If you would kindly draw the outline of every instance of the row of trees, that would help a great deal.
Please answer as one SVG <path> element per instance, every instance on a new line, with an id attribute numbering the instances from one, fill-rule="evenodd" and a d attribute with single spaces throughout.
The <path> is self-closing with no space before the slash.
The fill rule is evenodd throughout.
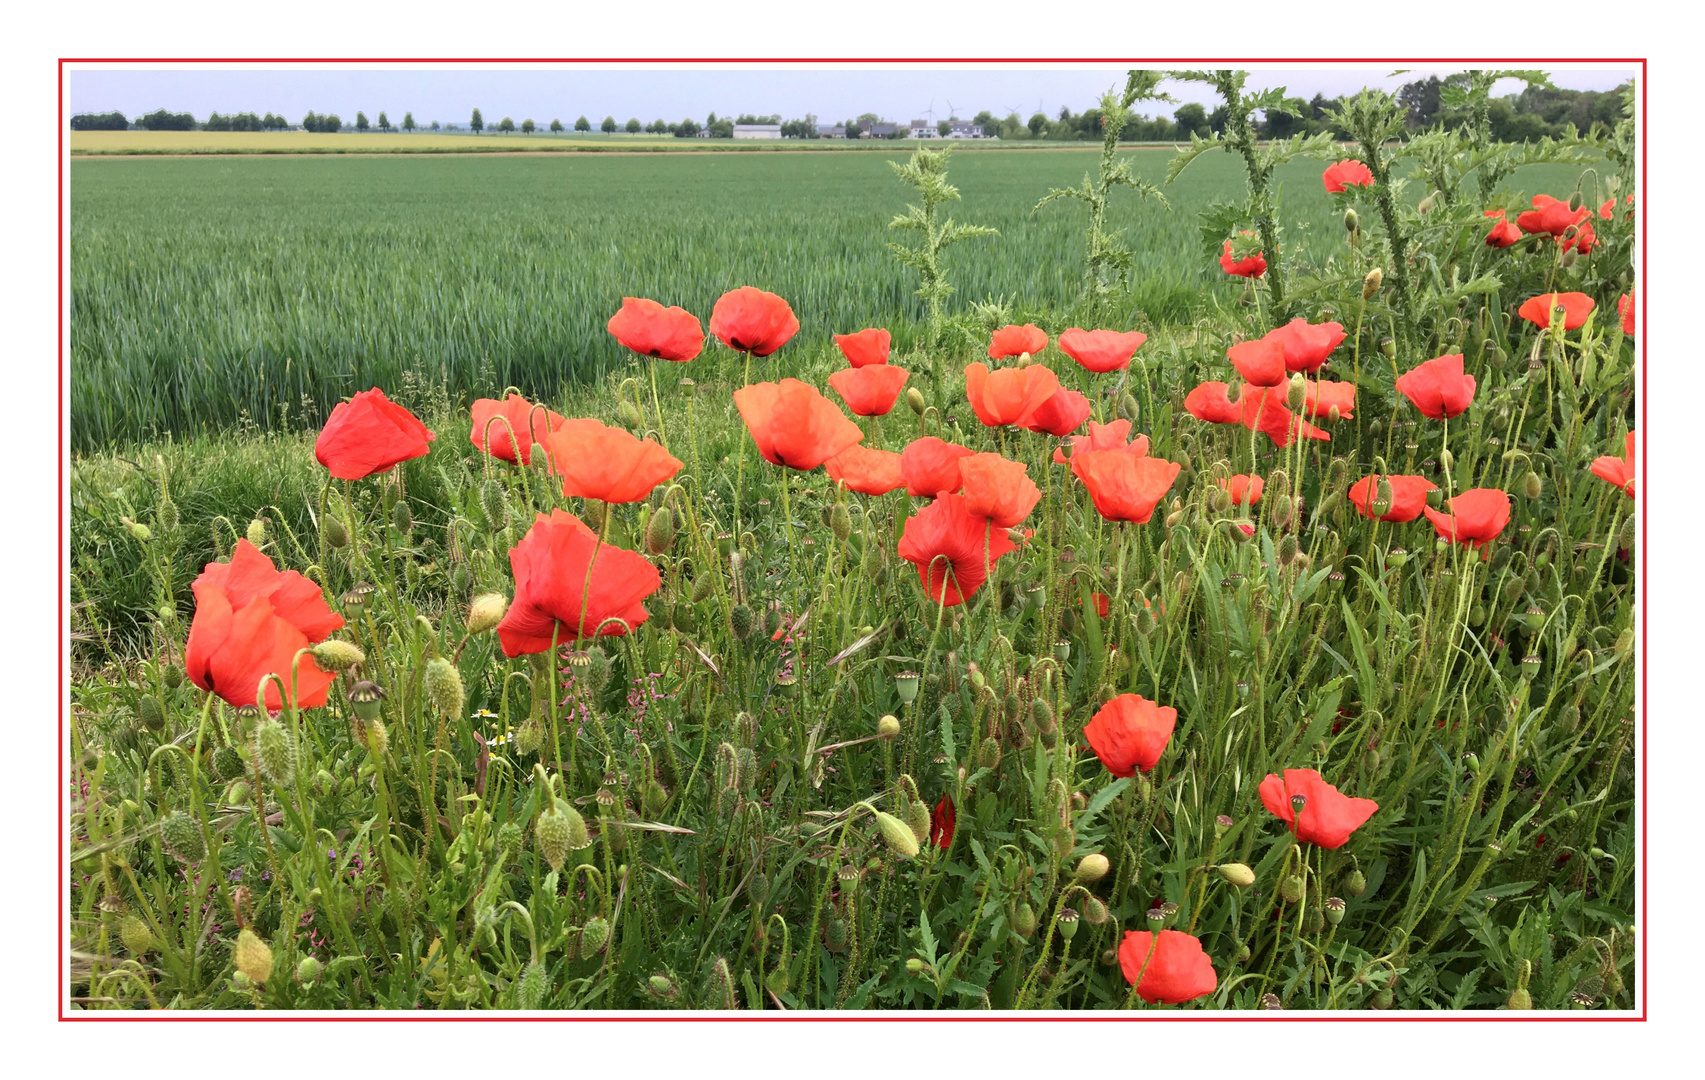
<path id="1" fill-rule="evenodd" d="M 74 114 L 69 122 L 73 131 L 127 130 L 133 126 L 142 130 L 183 131 L 197 130 L 246 132 L 281 131 L 297 126 L 308 132 L 366 131 L 374 129 L 387 132 L 399 129 L 410 132 L 419 129 L 410 111 L 405 114 L 400 125 L 393 126 L 384 110 L 379 113 L 376 122 L 370 122 L 365 113 L 358 110 L 353 125 L 347 125 L 335 114 L 306 113 L 299 125 L 293 125 L 282 116 L 270 112 L 260 115 L 250 112 L 227 114 L 211 112 L 206 121 L 198 122 L 191 113 L 174 113 L 161 109 L 136 118 L 133 125 L 122 112 Z M 429 130 L 440 130 L 440 125 L 434 121 Z M 562 130 L 559 123 L 554 130 Z"/>

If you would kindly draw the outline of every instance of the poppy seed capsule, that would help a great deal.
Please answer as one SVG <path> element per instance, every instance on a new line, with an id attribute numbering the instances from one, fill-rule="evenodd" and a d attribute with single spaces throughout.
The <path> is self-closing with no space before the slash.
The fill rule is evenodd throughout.
<path id="1" fill-rule="evenodd" d="M 1224 881 L 1238 888 L 1248 888 L 1256 882 L 1256 875 L 1253 869 L 1244 863 L 1229 863 L 1220 865 L 1214 868 Z"/>
<path id="2" fill-rule="evenodd" d="M 253 984 L 264 984 L 271 974 L 273 961 L 271 948 L 247 927 L 240 931 L 233 950 L 234 967 Z"/>

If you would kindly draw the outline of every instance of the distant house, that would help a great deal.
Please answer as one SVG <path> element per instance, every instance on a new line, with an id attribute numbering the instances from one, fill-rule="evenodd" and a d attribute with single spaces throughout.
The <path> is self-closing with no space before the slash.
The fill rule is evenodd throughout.
<path id="1" fill-rule="evenodd" d="M 908 137 L 914 139 L 937 138 L 939 134 L 936 123 L 921 119 L 912 119 L 908 128 Z"/>
<path id="2" fill-rule="evenodd" d="M 817 130 L 817 137 L 825 139 L 842 139 L 846 138 L 846 130 L 844 125 L 836 124 L 838 125 L 828 126 L 818 125 Z"/>
<path id="3" fill-rule="evenodd" d="M 733 129 L 733 138 L 737 140 L 742 139 L 781 139 L 781 124 L 775 124 L 734 124 Z"/>
<path id="4" fill-rule="evenodd" d="M 900 125 L 887 122 L 880 122 L 867 126 L 869 127 L 862 133 L 861 138 L 887 138 L 893 135 L 900 129 Z"/>
<path id="5" fill-rule="evenodd" d="M 969 121 L 951 120 L 948 138 L 963 139 L 967 138 L 974 139 L 989 138 L 983 126 Z"/>

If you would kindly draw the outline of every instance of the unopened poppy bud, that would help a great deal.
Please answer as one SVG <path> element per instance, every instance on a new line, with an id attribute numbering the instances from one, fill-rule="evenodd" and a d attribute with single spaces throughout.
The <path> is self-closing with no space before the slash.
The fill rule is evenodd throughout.
<path id="1" fill-rule="evenodd" d="M 248 524 L 245 534 L 246 538 L 251 545 L 258 548 L 265 544 L 267 537 L 266 520 L 261 517 L 256 517 Z"/>
<path id="2" fill-rule="evenodd" d="M 930 817 L 929 808 L 920 800 L 913 800 L 909 802 L 906 809 L 906 822 L 917 842 L 920 846 L 927 842 L 930 834 Z"/>
<path id="3" fill-rule="evenodd" d="M 1110 914 L 1104 902 L 1093 896 L 1089 896 L 1084 903 L 1084 920 L 1092 925 L 1100 925 L 1109 920 Z"/>
<path id="4" fill-rule="evenodd" d="M 1021 369 L 1028 367 L 1033 361 L 1030 352 L 1022 352 L 1016 358 L 1014 362 L 1015 367 Z"/>
<path id="5" fill-rule="evenodd" d="M 1110 869 L 1110 862 L 1104 854 L 1098 853 L 1093 853 L 1083 857 L 1080 861 L 1076 870 L 1075 877 L 1076 881 L 1081 884 L 1089 884 L 1099 881 L 1106 876 Z"/>
<path id="6" fill-rule="evenodd" d="M 829 528 L 837 541 L 844 542 L 850 537 L 853 528 L 850 512 L 844 504 L 838 503 L 831 508 L 829 516 Z"/>
<path id="7" fill-rule="evenodd" d="M 156 522 L 162 531 L 168 534 L 176 530 L 180 521 L 179 511 L 175 503 L 167 496 L 163 496 L 156 510 Z"/>
<path id="8" fill-rule="evenodd" d="M 1365 893 L 1367 886 L 1367 880 L 1360 868 L 1352 870 L 1345 880 L 1345 891 L 1352 897 L 1358 897 Z"/>
<path id="9" fill-rule="evenodd" d="M 896 738 L 901 732 L 901 726 L 899 720 L 891 714 L 883 716 L 879 721 L 877 727 L 877 733 L 879 737 L 886 739 Z"/>
<path id="10" fill-rule="evenodd" d="M 981 768 L 994 769 L 999 766 L 1002 754 L 999 741 L 995 737 L 991 736 L 984 739 L 980 745 L 977 753 L 976 764 Z"/>
<path id="11" fill-rule="evenodd" d="M 730 612 L 730 631 L 736 639 L 744 640 L 753 633 L 755 618 L 752 609 L 747 605 L 743 603 L 734 605 Z"/>
<path id="12" fill-rule="evenodd" d="M 1571 213 L 1579 211 L 1583 203 L 1583 199 L 1581 191 L 1577 188 L 1573 193 L 1568 203 L 1568 208 Z"/>
<path id="13" fill-rule="evenodd" d="M 1624 520 L 1618 534 L 1618 546 L 1624 550 L 1630 550 L 1634 547 L 1637 536 L 1636 521 L 1635 517 L 1631 516 Z"/>
<path id="14" fill-rule="evenodd" d="M 899 857 L 908 859 L 916 856 L 920 850 L 918 842 L 911 828 L 898 818 L 879 810 L 874 811 L 882 838 L 889 848 Z"/>
<path id="15" fill-rule="evenodd" d="M 436 657 L 427 662 L 423 680 L 427 698 L 443 717 L 452 718 L 460 714 L 465 698 L 463 683 L 458 668 L 446 658 Z"/>
<path id="16" fill-rule="evenodd" d="M 1418 204 L 1417 210 L 1419 214 L 1424 216 L 1430 214 L 1434 206 L 1434 194 L 1430 193 Z"/>
<path id="17" fill-rule="evenodd" d="M 1341 412 L 1338 404 L 1331 404 L 1328 409 L 1328 417 L 1329 422 L 1334 423 L 1338 422 L 1341 418 Z"/>
<path id="18" fill-rule="evenodd" d="M 1020 936 L 1028 938 L 1033 935 L 1038 925 L 1038 918 L 1034 909 L 1029 901 L 1021 902 L 1012 917 L 1012 927 Z"/>
<path id="19" fill-rule="evenodd" d="M 1305 886 L 1302 878 L 1294 873 L 1282 879 L 1280 890 L 1280 896 L 1285 902 L 1293 904 L 1298 903 L 1303 899 L 1305 892 Z"/>
<path id="20" fill-rule="evenodd" d="M 1531 1010 L 1533 1006 L 1531 994 L 1525 986 L 1518 986 L 1508 997 L 1506 1001 L 1506 1009 L 1513 1011 L 1522 1011 Z"/>
<path id="21" fill-rule="evenodd" d="M 1570 248 L 1563 253 L 1560 260 L 1560 268 L 1567 269 L 1574 267 L 1578 257 L 1578 249 L 1574 248 Z"/>
<path id="22" fill-rule="evenodd" d="M 233 961 L 235 969 L 254 984 L 263 984 L 270 977 L 274 958 L 270 947 L 246 927 L 239 932 L 233 951 Z"/>
<path id="23" fill-rule="evenodd" d="M 1165 520 L 1165 525 L 1168 529 L 1172 529 L 1183 523 L 1186 517 L 1184 510 L 1178 510 L 1169 513 Z"/>
<path id="24" fill-rule="evenodd" d="M 1224 881 L 1238 888 L 1247 888 L 1253 885 L 1256 880 L 1256 875 L 1253 869 L 1244 863 L 1228 863 L 1219 865 L 1215 869 Z"/>
<path id="25" fill-rule="evenodd" d="M 675 983 L 665 974 L 655 974 L 647 979 L 647 989 L 656 998 L 666 1000 L 675 998 L 678 992 Z"/>
<path id="26" fill-rule="evenodd" d="M 1454 454 L 1447 448 L 1442 448 L 1439 453 L 1438 461 L 1442 469 L 1448 474 L 1454 469 Z"/>
<path id="27" fill-rule="evenodd" d="M 268 719 L 261 722 L 255 733 L 255 758 L 264 776 L 275 784 L 289 787 L 293 777 L 296 754 L 295 742 L 288 729 L 277 720 Z"/>
<path id="28" fill-rule="evenodd" d="M 393 528 L 399 533 L 406 534 L 412 529 L 413 523 L 412 513 L 406 501 L 399 499 L 391 508 L 390 520 Z"/>
<path id="29" fill-rule="evenodd" d="M 651 514 L 644 531 L 644 541 L 646 549 L 652 555 L 664 554 L 672 546 L 676 533 L 674 514 L 666 504 Z"/>
<path id="30" fill-rule="evenodd" d="M 316 665 L 324 671 L 334 674 L 339 674 L 365 661 L 365 654 L 357 644 L 346 640 L 330 638 L 313 647 L 312 655 Z"/>
<path id="31" fill-rule="evenodd" d="M 326 544 L 335 549 L 341 549 L 349 543 L 349 535 L 347 529 L 340 519 L 328 513 L 322 521 L 321 530 L 321 535 Z"/>
<path id="32" fill-rule="evenodd" d="M 917 957 L 907 958 L 906 965 L 906 969 L 909 974 L 921 974 L 927 967 L 926 962 Z"/>
<path id="33" fill-rule="evenodd" d="M 1276 550 L 1276 554 L 1281 564 L 1289 566 L 1299 555 L 1299 546 L 1295 533 L 1286 533 L 1281 538 Z"/>
<path id="34" fill-rule="evenodd" d="M 1211 510 L 1216 513 L 1223 513 L 1230 509 L 1231 503 L 1231 498 L 1228 492 L 1223 488 L 1216 487 L 1209 495 Z"/>
<path id="35" fill-rule="evenodd" d="M 1522 492 L 1527 499 L 1538 499 L 1542 493 L 1543 487 L 1542 481 L 1536 472 L 1529 470 L 1522 479 Z"/>
<path id="36" fill-rule="evenodd" d="M 920 390 L 914 386 L 906 390 L 905 399 L 909 408 L 917 415 L 921 417 L 924 413 L 926 408 L 926 401 Z"/>
<path id="37" fill-rule="evenodd" d="M 1120 416 L 1134 424 L 1138 421 L 1139 407 L 1136 398 L 1131 393 L 1125 393 L 1120 400 Z"/>
<path id="38" fill-rule="evenodd" d="M 159 731 L 165 726 L 165 713 L 158 700 L 151 696 L 143 696 L 138 701 L 136 708 L 137 719 L 147 728 L 152 731 Z"/>
<path id="39" fill-rule="evenodd" d="M 221 781 L 230 781 L 244 774 L 245 766 L 242 756 L 235 747 L 227 745 L 218 748 L 214 753 L 212 761 L 214 773 Z"/>
<path id="40" fill-rule="evenodd" d="M 1362 297 L 1364 301 L 1372 299 L 1379 292 L 1383 282 L 1383 273 L 1381 267 L 1375 266 L 1365 275 L 1362 290 Z"/>
<path id="41" fill-rule="evenodd" d="M 147 525 L 135 521 L 127 517 L 121 517 L 120 521 L 134 539 L 140 542 L 147 542 L 151 537 L 151 531 Z"/>
<path id="42" fill-rule="evenodd" d="M 1393 338 L 1388 337 L 1380 339 L 1379 346 L 1381 353 L 1389 359 L 1395 358 L 1396 350 L 1395 342 Z"/>
<path id="43" fill-rule="evenodd" d="M 623 425 L 630 429 L 638 429 L 644 425 L 644 415 L 640 408 L 631 401 L 624 400 L 619 403 L 617 412 L 618 418 Z"/>
<path id="44" fill-rule="evenodd" d="M 1291 410 L 1300 410 L 1306 401 L 1307 389 L 1307 380 L 1301 372 L 1295 372 L 1290 378 L 1287 390 L 1287 404 Z"/>
<path id="45" fill-rule="evenodd" d="M 133 957 L 141 957 L 153 948 L 153 937 L 146 923 L 136 915 L 125 915 L 120 926 L 120 938 Z"/>
<path id="46" fill-rule="evenodd" d="M 1345 211 L 1343 222 L 1344 226 L 1347 232 L 1353 234 L 1359 230 L 1359 218 L 1354 208 L 1350 208 Z"/>
<path id="47" fill-rule="evenodd" d="M 493 629 L 500 623 L 507 611 L 509 600 L 500 593 L 484 593 L 473 597 L 470 602 L 468 616 L 464 625 L 468 634 L 481 634 Z"/>

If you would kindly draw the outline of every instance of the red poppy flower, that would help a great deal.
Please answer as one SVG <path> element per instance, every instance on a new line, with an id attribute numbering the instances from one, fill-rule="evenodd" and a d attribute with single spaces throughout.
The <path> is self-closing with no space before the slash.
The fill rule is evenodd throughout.
<path id="1" fill-rule="evenodd" d="M 884 416 L 892 409 L 910 374 L 905 370 L 885 363 L 837 370 L 828 377 L 829 383 L 853 413 L 863 416 Z"/>
<path id="2" fill-rule="evenodd" d="M 1490 230 L 1485 240 L 1485 245 L 1498 248 L 1506 248 L 1515 244 L 1523 238 L 1523 233 L 1517 225 L 1507 220 L 1500 220 Z"/>
<path id="3" fill-rule="evenodd" d="M 643 298 L 624 297 L 622 307 L 607 323 L 607 329 L 620 344 L 641 355 L 677 362 L 690 361 L 702 352 L 704 334 L 698 318 L 679 306 L 666 307 L 655 301 Z"/>
<path id="4" fill-rule="evenodd" d="M 1243 413 L 1238 404 L 1230 400 L 1228 383 L 1211 381 L 1199 384 L 1186 395 L 1185 408 L 1193 416 L 1206 422 L 1226 424 L 1243 422 Z"/>
<path id="5" fill-rule="evenodd" d="M 269 674 L 279 675 L 301 708 L 323 707 L 333 676 L 320 670 L 309 656 L 303 656 L 296 670 L 296 684 L 291 683 L 297 650 L 319 643 L 344 624 L 344 619 L 327 606 L 321 587 L 294 570 L 279 572 L 271 560 L 246 540 L 239 538 L 228 563 L 210 562 L 192 584 L 196 606 L 184 653 L 185 672 L 195 685 L 237 707 L 256 704 L 261 679 Z M 265 707 L 273 711 L 283 707 L 277 683 L 267 682 Z"/>
<path id="6" fill-rule="evenodd" d="M 1424 416 L 1435 419 L 1449 419 L 1461 414 L 1470 406 L 1476 389 L 1476 380 L 1463 372 L 1463 358 L 1461 354 L 1448 354 L 1425 362 L 1407 372 L 1396 380 L 1396 389 L 1409 399 Z"/>
<path id="7" fill-rule="evenodd" d="M 564 495 L 602 500 L 609 503 L 632 503 L 646 499 L 657 485 L 671 479 L 684 464 L 653 440 L 642 440 L 623 429 L 606 426 L 593 419 L 568 419 L 542 443 L 555 471 L 561 475 Z"/>
<path id="8" fill-rule="evenodd" d="M 1578 292 L 1542 294 L 1526 300 L 1518 310 L 1518 315 L 1544 330 L 1550 328 L 1554 308 L 1561 307 L 1564 313 L 1563 326 L 1564 331 L 1573 331 L 1583 325 L 1596 305 L 1590 296 Z"/>
<path id="9" fill-rule="evenodd" d="M 1590 221 L 1582 221 L 1572 237 L 1566 235 L 1558 239 L 1564 251 L 1575 250 L 1581 255 L 1586 255 L 1597 245 L 1596 237 Z"/>
<path id="10" fill-rule="evenodd" d="M 913 441 L 902 451 L 900 465 L 908 495 L 931 497 L 960 491 L 963 483 L 960 461 L 976 452 L 963 446 L 946 442 L 934 436 L 926 436 Z"/>
<path id="11" fill-rule="evenodd" d="M 1331 409 L 1335 407 L 1339 410 L 1339 419 L 1353 419 L 1356 387 L 1355 383 L 1322 380 L 1307 382 L 1304 410 L 1306 414 L 1318 418 L 1330 418 Z"/>
<path id="12" fill-rule="evenodd" d="M 1468 490 L 1448 500 L 1449 513 L 1433 510 L 1430 506 L 1422 509 L 1440 537 L 1478 549 L 1495 539 L 1509 522 L 1511 514 L 1511 503 L 1508 495 L 1500 489 L 1479 488 Z"/>
<path id="13" fill-rule="evenodd" d="M 869 328 L 853 334 L 836 334 L 833 339 L 852 367 L 861 368 L 866 366 L 886 364 L 890 353 L 891 335 L 887 329 Z"/>
<path id="14" fill-rule="evenodd" d="M 1533 233 L 1544 232 L 1559 237 L 1571 226 L 1585 219 L 1591 213 L 1584 207 L 1571 211 L 1567 202 L 1558 200 L 1550 196 L 1541 194 L 1533 197 L 1532 204 L 1535 209 L 1521 213 L 1515 222 L 1524 232 Z"/>
<path id="15" fill-rule="evenodd" d="M 1282 777 L 1269 773 L 1259 785 L 1258 792 L 1264 806 L 1287 825 L 1299 842 L 1308 842 L 1327 849 L 1341 848 L 1355 830 L 1367 821 L 1379 808 L 1374 800 L 1344 796 L 1313 769 L 1285 769 Z M 1302 796 L 1303 804 L 1299 814 L 1293 801 Z"/>
<path id="16" fill-rule="evenodd" d="M 353 480 L 388 471 L 403 461 L 426 455 L 435 436 L 406 408 L 389 400 L 381 389 L 375 388 L 355 394 L 350 401 L 336 404 L 315 444 L 315 457 L 335 478 Z"/>
<path id="17" fill-rule="evenodd" d="M 1107 594 L 1099 592 L 1092 592 L 1086 606 L 1093 606 L 1099 618 L 1106 618 L 1110 610 L 1111 599 Z"/>
<path id="18" fill-rule="evenodd" d="M 1088 435 L 1073 436 L 1070 443 L 1073 455 L 1096 450 L 1119 450 L 1137 457 L 1146 456 L 1151 442 L 1146 434 L 1139 434 L 1135 440 L 1126 443 L 1132 423 L 1124 418 L 1104 424 L 1090 420 Z M 1069 460 L 1062 447 L 1054 450 L 1053 459 L 1056 464 L 1068 464 Z"/>
<path id="19" fill-rule="evenodd" d="M 1004 368 L 992 372 L 982 363 L 972 363 L 965 368 L 967 398 L 979 420 L 987 426 L 1021 425 L 1029 421 L 1033 413 L 1049 401 L 1059 389 L 1058 377 L 1046 365 L 1032 364 L 1023 368 Z"/>
<path id="20" fill-rule="evenodd" d="M 1091 372 L 1104 373 L 1128 368 L 1135 351 L 1146 341 L 1146 335 L 1135 331 L 1124 333 L 1107 330 L 1086 331 L 1074 327 L 1063 332 L 1058 339 L 1059 347 L 1078 364 Z"/>
<path id="21" fill-rule="evenodd" d="M 1635 318 L 1635 302 L 1636 290 L 1632 289 L 1617 300 L 1617 307 L 1622 320 L 1621 325 L 1625 334 L 1631 336 L 1635 334 L 1636 323 Z"/>
<path id="22" fill-rule="evenodd" d="M 1281 342 L 1264 337 L 1235 344 L 1228 349 L 1226 354 L 1244 381 L 1259 386 L 1277 386 L 1287 380 L 1286 351 Z"/>
<path id="23" fill-rule="evenodd" d="M 1003 529 L 997 528 L 990 521 L 969 511 L 962 496 L 944 494 L 905 521 L 897 553 L 917 566 L 920 579 L 931 601 L 953 607 L 967 600 L 986 580 L 989 566 L 1016 547 Z"/>
<path id="24" fill-rule="evenodd" d="M 797 333 L 801 325 L 787 302 L 779 296 L 750 286 L 744 286 L 723 294 L 714 305 L 709 329 L 728 347 L 760 357 L 767 356 L 776 351 Z"/>
<path id="25" fill-rule="evenodd" d="M 1157 937 L 1152 931 L 1126 931 L 1118 952 L 1120 967 L 1127 981 L 1135 985 L 1137 994 L 1147 1003 L 1180 1004 L 1214 993 L 1218 985 L 1217 975 L 1198 938 L 1182 931 L 1162 929 Z"/>
<path id="26" fill-rule="evenodd" d="M 826 471 L 831 480 L 842 483 L 850 490 L 869 495 L 882 495 L 904 486 L 900 454 L 854 444 L 825 462 Z"/>
<path id="27" fill-rule="evenodd" d="M 1092 451 L 1076 455 L 1071 460 L 1072 472 L 1084 483 L 1099 514 L 1107 520 L 1144 524 L 1149 521 L 1155 507 L 1170 487 L 1180 470 L 1180 464 L 1153 457 L 1137 457 L 1121 451 Z"/>
<path id="28" fill-rule="evenodd" d="M 527 533 L 509 553 L 516 593 L 497 629 L 503 652 L 510 657 L 544 652 L 552 647 L 553 632 L 558 644 L 576 641 L 582 636 L 620 636 L 642 624 L 649 617 L 641 602 L 660 587 L 660 572 L 641 554 L 601 543 L 597 535 L 580 520 L 560 509 L 547 515 L 540 513 Z"/>
<path id="29" fill-rule="evenodd" d="M 1359 480 L 1348 489 L 1347 498 L 1363 516 L 1387 522 L 1405 523 L 1415 520 L 1426 506 L 1427 492 L 1436 489 L 1436 485 L 1424 477 L 1412 475 L 1387 475 L 1382 478 L 1390 484 L 1392 495 L 1391 504 L 1384 515 L 1375 515 L 1370 508 L 1377 498 L 1380 475 L 1374 474 Z"/>
<path id="30" fill-rule="evenodd" d="M 1232 241 L 1228 239 L 1224 243 L 1220 264 L 1225 272 L 1231 275 L 1249 278 L 1257 278 L 1263 275 L 1267 267 L 1267 263 L 1263 253 L 1258 250 L 1248 257 L 1241 259 L 1234 259 Z M 1254 235 L 1246 231 L 1240 235 L 1248 237 Z"/>
<path id="31" fill-rule="evenodd" d="M 1374 176 L 1364 163 L 1355 159 L 1345 159 L 1331 165 L 1323 172 L 1323 181 L 1325 188 L 1329 193 L 1336 194 L 1344 192 L 1349 186 L 1368 186 L 1374 184 Z"/>
<path id="32" fill-rule="evenodd" d="M 929 842 L 941 850 L 948 850 L 951 846 L 956 830 L 956 809 L 951 797 L 945 795 L 931 811 L 930 819 Z"/>
<path id="33" fill-rule="evenodd" d="M 1264 487 L 1264 480 L 1259 476 L 1239 474 L 1216 482 L 1230 495 L 1234 506 L 1243 506 L 1247 497 L 1247 505 L 1251 507 L 1258 504 Z"/>
<path id="34" fill-rule="evenodd" d="M 1028 353 L 1032 355 L 1041 353 L 1046 347 L 1048 339 L 1046 333 L 1033 324 L 1004 326 L 993 333 L 987 355 L 992 359 L 999 359 Z"/>
<path id="35" fill-rule="evenodd" d="M 1040 491 L 1027 475 L 1027 467 L 1023 462 L 1012 461 L 994 453 L 976 453 L 959 460 L 958 465 L 962 479 L 963 502 L 968 512 L 988 519 L 1001 528 L 1013 528 L 1025 519 L 1040 498 Z"/>
<path id="36" fill-rule="evenodd" d="M 795 379 L 785 378 L 778 383 L 762 382 L 752 384 L 734 392 L 733 397 L 738 410 L 762 456 L 771 463 L 801 470 L 813 469 L 863 438 L 863 431 L 814 387 Z"/>
<path id="37" fill-rule="evenodd" d="M 1635 496 L 1636 476 L 1636 432 L 1630 429 L 1625 438 L 1625 453 L 1623 457 L 1601 456 L 1595 459 L 1590 469 L 1595 475 L 1620 488 L 1631 498 Z"/>
<path id="38" fill-rule="evenodd" d="M 1034 411 L 1022 426 L 1027 430 L 1063 437 L 1076 430 L 1089 416 L 1092 410 L 1091 402 L 1082 392 L 1061 388 L 1050 398 Z"/>
<path id="39" fill-rule="evenodd" d="M 1285 369 L 1291 372 L 1315 373 L 1326 361 L 1331 352 L 1343 341 L 1346 335 L 1342 325 L 1334 321 L 1317 324 L 1311 324 L 1299 317 L 1282 326 L 1278 327 L 1264 335 L 1265 340 L 1278 342 L 1283 348 Z"/>
<path id="40" fill-rule="evenodd" d="M 1288 409 L 1286 387 L 1262 387 L 1244 383 L 1237 407 L 1240 418 L 1245 427 L 1265 433 L 1277 447 L 1286 448 L 1295 437 L 1329 441 L 1329 434 L 1295 415 Z"/>
<path id="41" fill-rule="evenodd" d="M 1100 708 L 1083 730 L 1090 746 L 1107 769 L 1116 777 L 1132 777 L 1137 771 L 1148 772 L 1155 767 L 1165 750 L 1176 725 L 1177 713 L 1175 708 L 1161 706 L 1136 694 L 1126 693 L 1117 696 Z"/>
<path id="42" fill-rule="evenodd" d="M 565 423 L 565 417 L 545 408 L 543 415 L 535 415 L 533 405 L 518 393 L 510 393 L 503 402 L 484 398 L 473 401 L 470 440 L 475 447 L 486 451 L 488 432 L 491 444 L 489 451 L 493 457 L 515 464 L 519 450 L 519 464 L 531 464 L 531 451 L 535 443 L 534 434 L 548 435 Z"/>

